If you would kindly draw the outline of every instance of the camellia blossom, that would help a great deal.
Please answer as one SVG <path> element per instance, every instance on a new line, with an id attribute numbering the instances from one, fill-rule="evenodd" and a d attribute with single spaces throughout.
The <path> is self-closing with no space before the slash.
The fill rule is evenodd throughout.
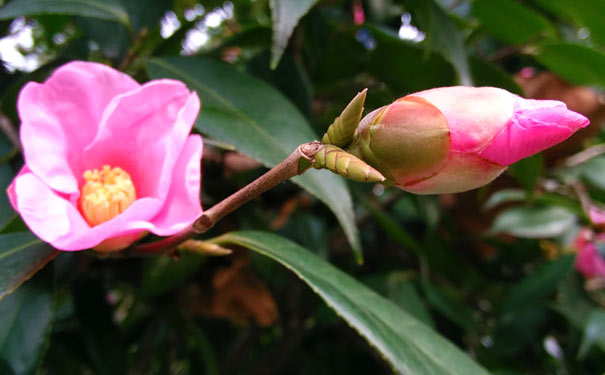
<path id="1" fill-rule="evenodd" d="M 558 101 L 525 99 L 501 89 L 489 87 L 443 87 L 411 94 L 368 114 L 361 122 L 356 132 L 352 150 L 401 189 L 420 194 L 456 193 L 483 186 L 499 176 L 510 164 L 548 148 L 566 139 L 579 129 L 589 124 L 588 118 L 567 109 L 564 103 Z"/>
<path id="2" fill-rule="evenodd" d="M 99 251 L 116 251 L 124 248 L 148 232 L 163 236 L 174 234 L 192 223 L 202 212 L 200 201 L 200 162 L 203 148 L 201 136 L 189 134 L 200 109 L 200 101 L 196 93 L 189 91 L 183 82 L 165 79 L 151 81 L 141 85 L 127 75 L 101 64 L 86 62 L 73 62 L 60 67 L 42 84 L 30 82 L 21 90 L 17 103 L 21 124 L 20 133 L 25 164 L 7 190 L 13 208 L 20 213 L 25 223 L 37 236 L 61 250 L 72 251 L 93 248 Z"/>
<path id="3" fill-rule="evenodd" d="M 603 233 L 595 235 L 588 229 L 584 228 L 579 233 L 574 243 L 574 247 L 578 250 L 578 254 L 576 258 L 575 268 L 587 278 L 593 278 L 597 277 L 601 278 L 605 278 L 605 234 Z"/>

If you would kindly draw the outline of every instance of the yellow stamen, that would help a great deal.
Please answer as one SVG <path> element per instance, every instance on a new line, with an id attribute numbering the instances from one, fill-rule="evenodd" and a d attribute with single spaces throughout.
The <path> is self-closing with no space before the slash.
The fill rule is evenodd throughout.
<path id="1" fill-rule="evenodd" d="M 89 225 L 94 226 L 110 220 L 128 208 L 136 199 L 136 195 L 135 188 L 129 174 L 119 167 L 112 168 L 105 164 L 102 169 L 86 170 L 83 175 L 85 183 L 81 191 L 80 205 L 82 213 Z"/>

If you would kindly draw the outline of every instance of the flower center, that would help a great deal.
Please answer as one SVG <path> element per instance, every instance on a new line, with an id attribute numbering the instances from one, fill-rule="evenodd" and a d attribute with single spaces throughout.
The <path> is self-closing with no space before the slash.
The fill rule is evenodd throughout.
<path id="1" fill-rule="evenodd" d="M 89 225 L 96 226 L 113 218 L 128 208 L 136 199 L 136 194 L 134 185 L 129 174 L 119 167 L 112 168 L 105 164 L 102 169 L 86 170 L 83 175 L 85 183 L 82 188 L 80 202 L 82 214 Z"/>

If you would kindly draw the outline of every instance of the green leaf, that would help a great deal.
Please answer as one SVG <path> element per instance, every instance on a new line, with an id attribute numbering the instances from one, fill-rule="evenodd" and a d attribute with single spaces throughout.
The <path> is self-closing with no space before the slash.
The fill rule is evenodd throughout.
<path id="1" fill-rule="evenodd" d="M 562 234 L 574 226 L 576 219 L 575 214 L 564 208 L 555 206 L 549 206 L 547 207 L 514 207 L 501 212 L 496 218 L 489 231 L 492 234 L 507 233 L 515 236 L 527 238 L 540 238 L 555 237 Z"/>
<path id="2" fill-rule="evenodd" d="M 503 189 L 497 191 L 489 197 L 485 203 L 483 204 L 482 209 L 489 210 L 500 205 L 505 203 L 516 202 L 522 201 L 526 199 L 526 191 L 519 189 Z"/>
<path id="3" fill-rule="evenodd" d="M 11 367 L 13 374 L 33 374 L 44 353 L 47 346 L 47 339 L 52 319 L 52 272 L 41 272 L 22 286 L 21 288 L 5 298 L 0 303 L 0 357 Z"/>
<path id="4" fill-rule="evenodd" d="M 475 318 L 472 311 L 459 297 L 452 294 L 448 294 L 437 286 L 432 284 L 427 280 L 423 280 L 421 284 L 426 298 L 430 305 L 451 321 L 467 331 L 472 330 L 476 322 Z"/>
<path id="5" fill-rule="evenodd" d="M 605 3 L 601 0 L 536 0 L 538 4 L 550 11 L 560 18 L 565 18 L 570 17 L 580 25 L 587 27 L 590 32 L 590 39 L 599 44 L 605 45 L 605 24 L 602 19 L 605 19 Z"/>
<path id="6" fill-rule="evenodd" d="M 28 16 L 44 14 L 62 14 L 89 17 L 119 22 L 125 25 L 130 25 L 128 13 L 120 3 L 112 1 L 84 0 L 14 0 L 0 8 L 0 19 L 9 19 L 21 16 Z"/>
<path id="7" fill-rule="evenodd" d="M 80 280 L 73 284 L 74 305 L 78 319 L 80 333 L 91 364 L 95 374 L 104 375 L 119 375 L 126 374 L 126 348 L 120 331 L 113 318 L 113 312 L 107 298 L 108 291 L 102 284 L 101 280 L 88 279 Z"/>
<path id="8" fill-rule="evenodd" d="M 507 312 L 518 310 L 523 310 L 533 306 L 539 305 L 542 301 L 558 288 L 558 286 L 568 275 L 572 271 L 575 260 L 575 255 L 566 255 L 545 264 L 532 274 L 513 286 L 508 293 L 502 300 L 500 311 Z"/>
<path id="9" fill-rule="evenodd" d="M 226 243 L 244 246 L 276 260 L 291 270 L 303 280 L 333 309 L 365 338 L 391 365 L 397 373 L 422 375 L 426 374 L 457 375 L 489 374 L 486 370 L 476 363 L 461 350 L 388 300 L 380 296 L 348 275 L 330 265 L 307 250 L 288 240 L 267 232 L 244 231 L 230 233 L 214 239 L 219 243 Z"/>
<path id="10" fill-rule="evenodd" d="M 234 145 L 240 151 L 271 167 L 282 161 L 301 144 L 317 139 L 310 126 L 297 109 L 276 90 L 263 82 L 216 61 L 198 58 L 176 57 L 161 59 L 153 59 L 148 64 L 150 75 L 154 78 L 168 77 L 178 79 L 185 82 L 200 95 L 203 103 L 201 113 L 194 126 L 201 132 L 221 141 Z M 335 214 L 341 224 L 358 260 L 361 260 L 361 248 L 355 223 L 351 197 L 343 179 L 332 174 L 328 171 L 310 171 L 292 180 L 327 204 Z"/>
<path id="11" fill-rule="evenodd" d="M 273 31 L 272 53 L 271 64 L 272 69 L 277 66 L 286 47 L 289 39 L 300 18 L 304 16 L 318 0 L 270 0 L 270 5 L 272 9 Z"/>
<path id="12" fill-rule="evenodd" d="M 582 341 L 578 353 L 578 358 L 583 359 L 588 353 L 592 346 L 598 343 L 602 346 L 605 342 L 605 311 L 598 309 L 593 309 L 590 313 L 585 323 Z"/>
<path id="13" fill-rule="evenodd" d="M 547 19 L 540 14 L 530 9 L 519 2 L 511 0 L 475 0 L 472 5 L 472 14 L 479 19 L 484 27 L 490 31 L 495 37 L 507 43 L 516 44 L 524 43 L 539 35 L 548 36 L 554 36 L 555 32 Z"/>
<path id="14" fill-rule="evenodd" d="M 476 57 L 470 57 L 470 66 L 475 86 L 479 87 L 482 86 L 487 86 L 498 87 L 519 95 L 523 96 L 523 90 L 514 80 L 511 75 L 505 72 L 493 64 L 491 64 L 484 60 Z"/>
<path id="15" fill-rule="evenodd" d="M 370 70 L 379 78 L 396 89 L 403 92 L 414 92 L 436 87 L 449 86 L 455 84 L 455 73 L 451 65 L 439 54 L 433 53 L 426 55 L 421 47 L 416 44 L 404 41 L 386 30 L 373 26 L 367 26 L 376 40 L 376 48 L 370 53 Z"/>
<path id="16" fill-rule="evenodd" d="M 570 82 L 580 85 L 597 85 L 601 87 L 605 87 L 605 60 L 605 54 L 592 48 L 578 44 L 566 43 L 551 43 L 538 46 L 536 59 L 550 69 Z"/>
<path id="17" fill-rule="evenodd" d="M 24 233 L 20 233 L 0 234 L 0 300 L 11 292 L 45 265 L 57 254 L 57 251 L 47 244 L 38 239 L 32 234 L 28 232 Z"/>
<path id="18" fill-rule="evenodd" d="M 12 208 L 5 192 L 7 188 L 10 184 L 13 177 L 13 172 L 8 164 L 0 164 L 0 229 L 4 227 L 16 214 Z"/>
<path id="19" fill-rule="evenodd" d="M 575 168 L 580 171 L 579 172 L 580 177 L 587 182 L 592 186 L 598 189 L 605 190 L 605 173 L 602 172 L 605 170 L 605 156 L 600 156 L 591 159 Z"/>
<path id="20" fill-rule="evenodd" d="M 424 43 L 429 52 L 433 49 L 443 55 L 456 69 L 460 84 L 468 86 L 473 86 L 473 81 L 470 73 L 468 61 L 463 42 L 462 36 L 454 23 L 440 5 L 433 0 L 423 0 L 419 2 L 415 0 L 409 7 L 414 13 L 414 18 L 416 18 L 420 29 L 426 32 L 427 38 Z"/>
<path id="21" fill-rule="evenodd" d="M 206 258 L 198 254 L 192 253 L 182 253 L 177 260 L 167 257 L 157 257 L 148 260 L 145 264 L 140 292 L 144 299 L 161 295 L 174 288 L 182 283 L 193 274 Z"/>
<path id="22" fill-rule="evenodd" d="M 532 194 L 542 171 L 543 158 L 541 154 L 537 154 L 521 160 L 509 167 L 509 169 L 515 177 L 521 186 L 525 189 L 528 194 Z"/>

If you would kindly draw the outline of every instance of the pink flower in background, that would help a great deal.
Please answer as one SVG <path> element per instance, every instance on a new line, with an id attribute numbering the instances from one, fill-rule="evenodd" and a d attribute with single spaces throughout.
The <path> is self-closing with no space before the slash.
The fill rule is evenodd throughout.
<path id="1" fill-rule="evenodd" d="M 42 84 L 30 82 L 22 89 L 17 104 L 21 122 L 21 135 L 25 165 L 8 189 L 10 201 L 33 233 L 58 249 L 72 251 L 93 248 L 100 251 L 122 250 L 148 231 L 161 236 L 174 234 L 193 222 L 202 212 L 199 195 L 202 142 L 200 135 L 189 135 L 200 108 L 199 98 L 182 83 L 174 80 L 157 80 L 141 85 L 127 75 L 101 64 L 84 62 L 72 62 L 59 68 Z"/>
<path id="2" fill-rule="evenodd" d="M 602 233 L 595 236 L 593 234 L 590 230 L 585 228 L 580 231 L 574 243 L 574 247 L 578 250 L 578 254 L 576 260 L 575 268 L 587 278 L 593 278 L 597 277 L 601 278 L 605 278 L 605 234 Z"/>
<path id="3" fill-rule="evenodd" d="M 489 87 L 443 87 L 411 94 L 369 114 L 362 120 L 356 134 L 356 141 L 360 156 L 403 190 L 421 194 L 456 193 L 483 186 L 499 176 L 510 164 L 548 148 L 566 139 L 579 129 L 589 124 L 588 118 L 567 109 L 564 103 L 558 101 L 525 99 L 501 89 Z"/>

